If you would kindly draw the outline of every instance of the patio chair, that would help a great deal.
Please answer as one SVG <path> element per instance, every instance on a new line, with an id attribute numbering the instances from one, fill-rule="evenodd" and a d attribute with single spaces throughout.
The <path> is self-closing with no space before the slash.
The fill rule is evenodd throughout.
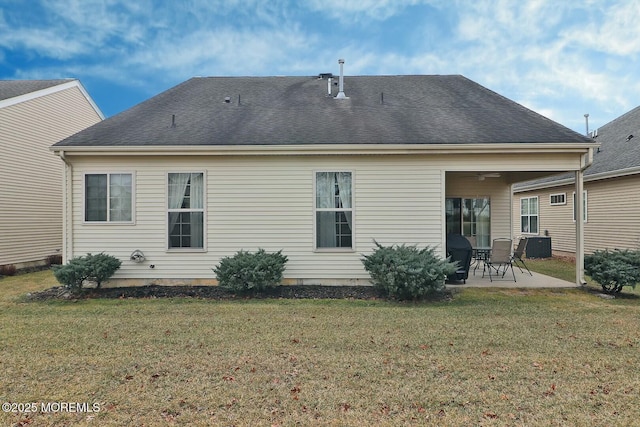
<path id="1" fill-rule="evenodd" d="M 519 241 L 517 246 L 512 255 L 512 263 L 516 265 L 520 270 L 522 274 L 523 271 L 520 265 L 526 269 L 531 276 L 533 275 L 522 258 L 526 250 L 528 239 L 522 237 Z"/>
<path id="2" fill-rule="evenodd" d="M 485 269 L 483 269 L 483 278 L 485 270 L 488 270 L 491 283 L 493 280 L 492 271 L 495 271 L 495 275 L 504 278 L 506 272 L 510 267 L 513 277 L 515 283 L 516 279 L 512 264 L 512 239 L 495 239 L 492 244 L 491 253 L 485 261 Z M 499 273 L 502 269 L 502 274 Z"/>

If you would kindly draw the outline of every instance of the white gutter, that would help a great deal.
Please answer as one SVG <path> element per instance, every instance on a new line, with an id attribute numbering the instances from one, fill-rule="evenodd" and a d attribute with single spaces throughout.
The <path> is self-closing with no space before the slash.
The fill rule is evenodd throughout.
<path id="1" fill-rule="evenodd" d="M 595 144 L 547 143 L 517 143 L 475 144 L 471 145 L 462 144 L 330 144 L 239 145 L 174 145 L 160 146 L 156 145 L 120 146 L 51 146 L 53 152 L 63 151 L 68 155 L 170 155 L 175 156 L 176 154 L 201 156 L 206 155 L 275 155 L 354 154 L 417 154 L 421 153 L 438 154 L 497 154 L 558 153 L 559 151 L 567 153 L 586 153 L 594 148 Z"/>

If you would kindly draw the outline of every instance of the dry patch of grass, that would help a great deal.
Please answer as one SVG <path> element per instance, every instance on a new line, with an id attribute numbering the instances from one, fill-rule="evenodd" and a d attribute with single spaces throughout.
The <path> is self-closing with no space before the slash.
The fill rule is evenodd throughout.
<path id="1" fill-rule="evenodd" d="M 100 413 L 51 413 L 19 414 L 0 412 L 0 425 L 222 425 L 463 425 L 632 425 L 640 414 L 636 401 L 640 388 L 637 372 L 637 356 L 640 343 L 640 306 L 634 298 L 605 300 L 576 289 L 556 290 L 464 289 L 449 303 L 399 304 L 376 301 L 269 300 L 217 302 L 193 299 L 106 300 L 40 303 L 19 302 L 18 294 L 54 285 L 48 272 L 0 280 L 1 303 L 0 322 L 0 402 L 98 402 Z"/>

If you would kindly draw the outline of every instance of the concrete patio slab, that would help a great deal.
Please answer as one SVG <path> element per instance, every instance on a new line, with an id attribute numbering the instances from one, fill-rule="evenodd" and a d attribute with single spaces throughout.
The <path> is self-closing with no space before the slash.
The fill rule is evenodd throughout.
<path id="1" fill-rule="evenodd" d="M 580 287 L 574 283 L 533 272 L 531 276 L 525 269 L 523 273 L 516 268 L 514 269 L 516 281 L 514 281 L 510 271 L 508 271 L 504 278 L 496 279 L 494 275 L 494 281 L 491 281 L 487 273 L 483 278 L 481 269 L 476 270 L 475 275 L 472 269 L 464 285 L 462 281 L 456 282 L 447 282 L 446 286 L 449 288 L 474 287 L 489 287 L 512 288 L 575 288 Z"/>

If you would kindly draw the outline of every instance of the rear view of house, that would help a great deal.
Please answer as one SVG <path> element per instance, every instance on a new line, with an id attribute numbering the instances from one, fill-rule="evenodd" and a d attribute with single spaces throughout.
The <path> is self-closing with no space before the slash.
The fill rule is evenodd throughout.
<path id="1" fill-rule="evenodd" d="M 45 263 L 48 257 L 62 254 L 63 186 L 63 163 L 48 150 L 51 145 L 105 118 L 78 80 L 14 80 L 0 82 L 0 266 L 12 265 L 18 268 Z"/>
<path id="2" fill-rule="evenodd" d="M 640 106 L 630 111 L 592 132 L 591 135 L 600 146 L 594 151 L 593 164 L 584 172 L 584 185 L 582 209 L 584 233 L 584 248 L 586 253 L 607 249 L 640 249 Z M 522 220 L 516 221 L 514 233 L 530 236 L 549 236 L 554 254 L 574 256 L 576 250 L 575 237 L 576 205 L 575 176 L 563 174 L 545 179 L 518 184 L 514 189 L 514 215 Z M 535 228 L 526 228 L 526 216 L 535 218 Z"/>
<path id="3" fill-rule="evenodd" d="M 588 165 L 594 142 L 461 76 L 339 76 L 323 73 L 313 76 L 281 77 L 201 77 L 192 79 L 54 145 L 51 149 L 65 160 L 65 259 L 103 250 L 123 261 L 111 284 L 216 283 L 212 269 L 222 258 L 243 250 L 283 251 L 289 260 L 284 278 L 290 284 L 367 284 L 369 277 L 361 262 L 362 254 L 372 253 L 375 240 L 384 245 L 404 243 L 435 247 L 445 257 L 447 233 L 473 235 L 485 247 L 495 238 L 512 236 L 512 183 L 562 172 L 580 172 Z"/>

